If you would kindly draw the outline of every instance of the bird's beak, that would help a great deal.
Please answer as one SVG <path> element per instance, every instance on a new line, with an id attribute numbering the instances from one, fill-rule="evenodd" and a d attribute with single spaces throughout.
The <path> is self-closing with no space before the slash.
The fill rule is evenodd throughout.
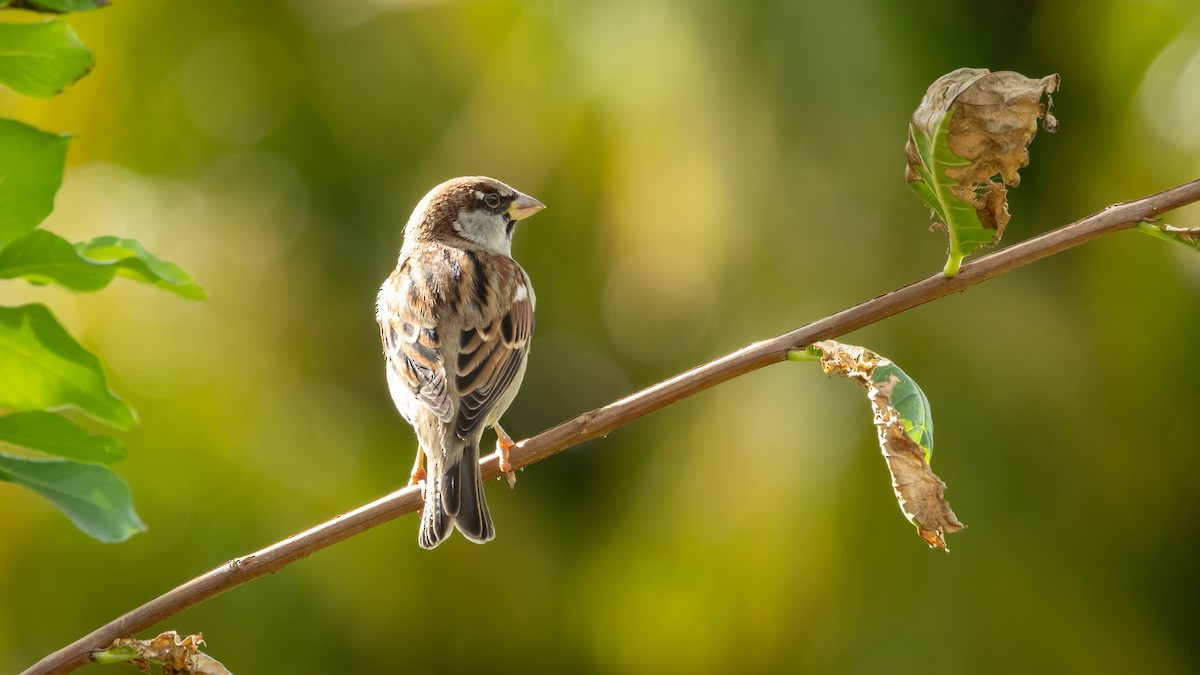
<path id="1" fill-rule="evenodd" d="M 536 199 L 522 193 L 518 192 L 516 197 L 510 205 L 507 211 L 510 218 L 515 221 L 519 221 L 528 217 L 545 208 L 545 204 Z"/>

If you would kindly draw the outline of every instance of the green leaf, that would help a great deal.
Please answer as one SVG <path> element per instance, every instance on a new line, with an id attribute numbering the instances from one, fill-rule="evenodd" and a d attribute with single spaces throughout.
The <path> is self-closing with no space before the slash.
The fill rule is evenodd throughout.
<path id="1" fill-rule="evenodd" d="M 46 230 L 36 229 L 12 242 L 0 251 L 0 279 L 20 278 L 38 285 L 54 283 L 76 291 L 96 291 L 108 285 L 116 274 L 116 270 L 113 266 L 95 263 L 83 258 L 73 244 L 55 234 Z"/>
<path id="2" fill-rule="evenodd" d="M 40 23 L 18 24 L 0 23 L 0 82 L 23 95 L 49 99 L 88 73 L 94 65 L 94 54 L 80 40 L 66 22 L 61 19 L 53 19 Z"/>
<path id="3" fill-rule="evenodd" d="M 113 265 L 118 275 L 155 286 L 189 299 L 203 300 L 207 297 L 203 289 L 195 283 L 193 276 L 172 263 L 161 260 L 152 254 L 137 240 L 105 236 L 76 244 L 76 249 L 83 258 L 93 262 Z"/>
<path id="4" fill-rule="evenodd" d="M 125 481 L 106 467 L 64 460 L 38 460 L 15 457 L 0 453 L 0 479 L 22 485 L 44 496 L 63 512 L 78 528 L 99 541 L 110 543 L 120 542 L 146 529 L 133 507 L 131 494 Z"/>
<path id="5" fill-rule="evenodd" d="M 46 307 L 37 304 L 18 307 L 0 307 L 0 405 L 17 410 L 38 410 L 65 407 L 74 407 L 99 420 L 121 429 L 128 429 L 137 422 L 131 408 L 108 389 L 103 371 L 97 358 L 79 345 L 62 327 Z"/>
<path id="6" fill-rule="evenodd" d="M 38 285 L 53 283 L 78 291 L 90 292 L 104 288 L 118 275 L 164 289 L 189 299 L 205 299 L 205 293 L 193 280 L 192 276 L 175 265 L 161 260 L 150 253 L 136 240 L 102 237 L 74 245 L 53 233 L 41 229 L 32 231 L 0 250 L 0 278 L 20 278 Z"/>
<path id="7" fill-rule="evenodd" d="M 61 185 L 69 136 L 51 134 L 14 120 L 0 119 L 0 247 L 33 229 L 49 215 L 53 208 L 54 196 Z"/>
<path id="8" fill-rule="evenodd" d="M 930 462 L 934 445 L 932 413 L 928 398 L 914 380 L 895 364 L 890 362 L 885 362 L 875 367 L 871 374 L 871 381 L 877 386 L 883 386 L 892 381 L 890 400 L 891 404 L 900 416 L 908 436 L 924 450 L 926 463 Z"/>
<path id="9" fill-rule="evenodd" d="M 995 240 L 996 230 L 985 227 L 971 202 L 955 196 L 951 189 L 959 183 L 947 175 L 946 169 L 967 166 L 970 162 L 954 154 L 949 148 L 948 137 L 956 107 L 951 107 L 934 126 L 932 136 L 926 136 L 916 131 L 911 123 L 909 128 L 910 138 L 921 161 L 911 167 L 921 180 L 908 182 L 909 187 L 934 211 L 939 222 L 945 226 L 949 239 L 948 260 L 943 273 L 948 277 L 956 275 L 964 257 L 981 246 L 990 245 Z"/>
<path id="10" fill-rule="evenodd" d="M 125 458 L 127 451 L 125 447 L 119 440 L 108 436 L 91 434 L 70 420 L 53 413 L 42 411 L 28 411 L 15 413 L 0 418 L 0 442 L 9 444 L 80 462 L 110 464 Z"/>

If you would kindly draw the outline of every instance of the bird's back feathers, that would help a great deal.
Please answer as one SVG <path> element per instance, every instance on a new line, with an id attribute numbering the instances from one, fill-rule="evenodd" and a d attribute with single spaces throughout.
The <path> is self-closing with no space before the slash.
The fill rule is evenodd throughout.
<path id="1" fill-rule="evenodd" d="M 485 500 L 478 466 L 480 437 L 485 427 L 497 422 L 516 394 L 513 385 L 522 375 L 534 326 L 534 297 L 523 269 L 510 258 L 485 251 L 440 246 L 424 248 L 403 260 L 382 288 L 378 300 L 378 314 L 393 394 L 399 409 L 414 427 L 429 458 L 426 508 L 422 520 L 419 543 L 427 549 L 439 545 L 455 526 L 469 539 L 481 543 L 494 537 L 494 529 Z M 492 276 L 491 291 L 461 293 L 464 284 L 474 284 L 486 264 Z M 414 296 L 426 297 L 430 302 L 412 302 Z"/>

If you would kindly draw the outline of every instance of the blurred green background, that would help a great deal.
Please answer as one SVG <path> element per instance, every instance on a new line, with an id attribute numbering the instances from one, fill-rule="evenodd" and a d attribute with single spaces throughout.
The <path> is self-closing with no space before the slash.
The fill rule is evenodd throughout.
<path id="1" fill-rule="evenodd" d="M 45 302 L 106 364 L 112 387 L 136 406 L 142 421 L 118 470 L 129 482 L 149 531 L 117 546 L 93 542 L 38 496 L 0 484 L 0 673 L 17 670 L 178 583 L 388 492 L 406 481 L 415 441 L 387 396 L 372 300 L 395 260 L 404 220 L 429 187 L 456 174 L 493 174 L 551 206 L 520 228 L 514 250 L 537 286 L 540 312 L 529 374 L 505 426 L 521 438 L 696 364 L 941 270 L 945 243 L 901 178 L 907 119 L 932 79 L 961 65 L 1063 77 L 1054 107 L 1062 132 L 1039 135 L 1012 201 L 1007 243 L 1200 175 L 1200 10 L 1192 0 L 1006 2 L 568 1 L 233 0 L 122 2 L 70 21 L 99 59 L 97 70 L 57 99 L 31 102 L 0 91 L 0 114 L 78 136 L 49 228 L 73 240 L 109 233 L 134 238 L 197 275 L 212 299 L 196 304 L 125 282 L 92 296 L 2 283 L 0 302 Z M 939 437 L 933 462 L 967 531 L 949 538 L 951 556 L 928 550 L 897 509 L 861 390 L 805 364 L 779 364 L 702 394 L 522 472 L 516 490 L 487 486 L 499 538 L 482 548 L 456 537 L 433 553 L 416 547 L 416 516 L 402 518 L 187 611 L 156 628 L 204 633 L 210 652 L 236 673 L 465 672 L 1191 673 L 1200 670 L 1200 489 L 1200 256 L 1135 233 L 1121 233 L 847 336 L 896 360 L 931 396 Z M 1198 205 L 1169 216 L 1173 225 L 1200 226 Z"/>

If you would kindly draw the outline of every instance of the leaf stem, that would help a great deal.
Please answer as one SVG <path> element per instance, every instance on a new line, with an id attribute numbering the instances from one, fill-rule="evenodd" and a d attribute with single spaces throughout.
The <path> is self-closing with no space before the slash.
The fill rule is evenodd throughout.
<path id="1" fill-rule="evenodd" d="M 951 243 L 951 249 L 948 255 L 947 261 L 943 270 L 943 275 L 947 278 L 953 278 L 958 274 L 965 256 L 954 251 L 956 244 L 953 240 Z M 951 234 L 952 241 L 955 235 Z"/>
<path id="2" fill-rule="evenodd" d="M 788 351 L 786 357 L 788 361 L 803 362 L 815 362 L 820 361 L 822 354 L 821 350 L 813 346 L 809 345 L 803 349 L 794 349 Z"/>

